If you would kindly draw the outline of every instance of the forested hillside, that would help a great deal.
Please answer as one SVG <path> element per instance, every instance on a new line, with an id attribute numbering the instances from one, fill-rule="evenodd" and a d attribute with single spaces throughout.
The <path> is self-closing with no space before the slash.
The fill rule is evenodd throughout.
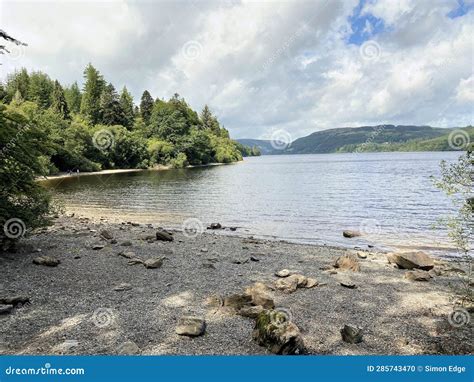
<path id="1" fill-rule="evenodd" d="M 155 98 L 145 89 L 140 100 L 135 101 L 125 86 L 119 91 L 95 68 L 90 63 L 84 70 L 84 85 L 81 90 L 77 83 L 65 86 L 42 72 L 28 72 L 24 69 L 9 75 L 4 83 L 0 85 L 0 102 L 7 106 L 1 109 L 7 119 L 18 122 L 17 131 L 27 126 L 46 138 L 44 146 L 35 148 L 40 156 L 41 167 L 38 172 L 46 175 L 69 170 L 92 171 L 115 168 L 146 168 L 158 165 L 170 165 L 174 167 L 205 164 L 216 162 L 227 163 L 243 159 L 241 152 L 246 150 L 229 138 L 229 134 L 206 105 L 200 114 L 190 108 L 186 101 L 177 94 L 168 100 Z"/>

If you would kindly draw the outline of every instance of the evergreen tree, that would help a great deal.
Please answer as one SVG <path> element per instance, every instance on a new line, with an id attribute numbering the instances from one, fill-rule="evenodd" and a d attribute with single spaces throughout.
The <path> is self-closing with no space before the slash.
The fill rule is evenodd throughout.
<path id="1" fill-rule="evenodd" d="M 70 86 L 72 87 L 64 89 L 64 93 L 68 106 L 69 110 L 74 113 L 80 113 L 81 101 L 82 96 L 78 85 L 76 81 Z"/>
<path id="2" fill-rule="evenodd" d="M 119 103 L 123 112 L 123 124 L 126 128 L 130 130 L 133 126 L 134 120 L 134 108 L 133 97 L 125 86 L 122 90 Z"/>
<path id="3" fill-rule="evenodd" d="M 69 110 L 68 106 L 63 89 L 59 82 L 57 80 L 54 82 L 54 86 L 52 94 L 52 103 L 51 108 L 52 106 L 53 111 L 60 115 L 64 119 L 69 119 Z"/>
<path id="4" fill-rule="evenodd" d="M 8 75 L 6 84 L 7 102 L 11 101 L 14 97 L 18 90 L 20 98 L 26 101 L 28 96 L 29 82 L 30 81 L 28 73 L 26 69 L 22 68 L 19 72 L 15 71 L 12 75 Z"/>
<path id="5" fill-rule="evenodd" d="M 123 124 L 124 118 L 124 113 L 122 109 L 120 104 L 118 95 L 113 85 L 109 83 L 109 84 L 105 86 L 100 98 L 100 110 L 99 108 L 100 121 L 102 124 L 109 125 L 118 125 Z"/>
<path id="6" fill-rule="evenodd" d="M 140 110 L 141 116 L 145 123 L 148 124 L 150 120 L 151 114 L 153 109 L 154 101 L 150 94 L 147 90 L 145 90 L 142 95 L 140 105 Z"/>
<path id="7" fill-rule="evenodd" d="M 32 72 L 29 77 L 29 82 L 28 95 L 27 100 L 36 102 L 40 108 L 45 109 L 51 107 L 52 98 L 52 94 L 54 86 L 53 82 L 47 74 L 40 72 Z"/>
<path id="8" fill-rule="evenodd" d="M 219 136 L 221 132 L 219 123 L 217 119 L 212 113 L 207 105 L 205 105 L 202 111 L 200 116 L 202 124 L 204 128 L 205 129 L 209 130 L 214 134 L 218 136 Z"/>
<path id="9" fill-rule="evenodd" d="M 90 123 L 94 124 L 98 123 L 100 119 L 100 105 L 101 95 L 103 90 L 105 86 L 105 82 L 102 76 L 97 69 L 95 69 L 90 63 L 86 68 L 84 72 L 85 83 L 82 97 L 81 102 L 81 106 L 80 110 L 81 114 L 90 119 Z"/>

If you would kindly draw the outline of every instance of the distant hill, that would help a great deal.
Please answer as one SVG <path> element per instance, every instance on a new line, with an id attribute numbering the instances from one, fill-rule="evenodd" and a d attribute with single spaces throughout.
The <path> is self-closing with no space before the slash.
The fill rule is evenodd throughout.
<path id="1" fill-rule="evenodd" d="M 330 153 L 340 151 L 341 147 L 346 147 L 345 151 L 356 151 L 356 147 L 359 145 L 382 144 L 399 143 L 415 139 L 429 139 L 438 137 L 446 134 L 447 130 L 440 128 L 434 128 L 427 126 L 406 126 L 380 125 L 378 126 L 366 126 L 355 128 L 338 128 L 320 131 L 313 133 L 308 136 L 297 139 L 285 150 L 284 154 Z M 350 150 L 351 144 L 354 150 Z"/>
<path id="2" fill-rule="evenodd" d="M 464 130 L 469 138 L 470 142 L 474 142 L 474 127 L 460 128 L 434 128 L 429 126 L 379 125 L 377 126 L 367 126 L 352 128 L 337 128 L 319 131 L 293 141 L 285 150 L 275 150 L 269 140 L 243 139 L 237 140 L 243 144 L 250 147 L 257 145 L 261 150 L 262 155 L 291 154 L 306 154 L 348 152 L 406 151 L 448 151 L 452 149 L 448 141 L 449 134 L 454 130 L 459 129 Z"/>
<path id="3" fill-rule="evenodd" d="M 274 149 L 271 144 L 271 140 L 269 140 L 247 139 L 236 139 L 236 141 L 243 145 L 251 148 L 255 146 L 259 148 L 262 155 L 268 155 L 273 153 Z"/>

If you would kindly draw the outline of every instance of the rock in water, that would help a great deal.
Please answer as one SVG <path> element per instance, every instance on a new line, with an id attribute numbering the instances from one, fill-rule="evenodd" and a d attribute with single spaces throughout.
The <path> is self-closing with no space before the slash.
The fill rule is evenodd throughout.
<path id="1" fill-rule="evenodd" d="M 269 311 L 265 310 L 258 315 L 253 335 L 254 340 L 260 345 L 265 347 L 275 354 L 287 355 L 300 354 L 304 353 L 305 349 L 304 342 L 299 329 L 293 322 L 287 320 L 287 316 L 283 313 L 278 311 L 272 310 Z"/>
<path id="2" fill-rule="evenodd" d="M 203 319 L 196 317 L 182 317 L 179 321 L 177 326 L 175 330 L 176 334 L 194 337 L 199 336 L 204 334 L 206 327 L 206 323 Z"/>
<path id="3" fill-rule="evenodd" d="M 361 233 L 357 231 L 349 230 L 344 230 L 343 232 L 343 236 L 347 238 L 352 238 L 361 236 Z"/>
<path id="4" fill-rule="evenodd" d="M 413 271 L 407 271 L 405 274 L 405 278 L 411 281 L 428 281 L 432 278 L 428 271 L 419 270 L 415 270 Z"/>
<path id="5" fill-rule="evenodd" d="M 156 239 L 160 241 L 173 241 L 174 239 L 172 235 L 169 232 L 162 230 L 156 232 Z"/>
<path id="6" fill-rule="evenodd" d="M 104 248 L 104 245 L 98 244 L 96 244 L 92 246 L 92 249 L 95 250 L 100 250 Z"/>
<path id="7" fill-rule="evenodd" d="M 340 256 L 336 261 L 333 268 L 337 268 L 343 270 L 349 270 L 355 272 L 359 272 L 360 270 L 360 265 L 356 257 L 352 254 L 347 254 Z"/>
<path id="8" fill-rule="evenodd" d="M 161 267 L 163 263 L 163 259 L 161 258 L 152 258 L 144 261 L 144 263 L 143 263 L 146 268 L 151 269 L 159 268 Z"/>
<path id="9" fill-rule="evenodd" d="M 212 223 L 206 228 L 213 230 L 222 229 L 222 225 L 219 223 Z"/>
<path id="10" fill-rule="evenodd" d="M 404 269 L 414 269 L 431 270 L 434 266 L 434 262 L 432 258 L 423 252 L 419 251 L 419 252 L 392 253 L 387 255 L 387 258 L 390 263 L 396 264 L 399 268 Z"/>
<path id="11" fill-rule="evenodd" d="M 113 239 L 113 236 L 110 231 L 104 229 L 100 231 L 100 234 L 104 239 L 109 240 Z"/>
<path id="12" fill-rule="evenodd" d="M 345 325 L 343 326 L 345 327 L 340 330 L 343 341 L 354 344 L 362 342 L 363 331 L 361 328 L 350 325 Z"/>
<path id="13" fill-rule="evenodd" d="M 53 258 L 49 256 L 40 256 L 34 259 L 33 258 L 33 263 L 37 265 L 42 265 L 52 267 L 56 267 L 59 263 L 60 265 L 60 260 Z"/>
<path id="14" fill-rule="evenodd" d="M 0 304 L 0 314 L 7 314 L 11 312 L 13 308 L 13 305 L 9 304 Z"/>

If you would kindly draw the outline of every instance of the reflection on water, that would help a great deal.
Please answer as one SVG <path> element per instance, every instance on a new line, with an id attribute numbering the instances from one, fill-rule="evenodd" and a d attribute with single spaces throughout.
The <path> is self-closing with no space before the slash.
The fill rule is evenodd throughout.
<path id="1" fill-rule="evenodd" d="M 433 186 L 429 176 L 439 174 L 439 163 L 442 159 L 455 160 L 459 154 L 455 152 L 436 153 L 383 153 L 268 156 L 249 158 L 238 164 L 166 171 L 150 171 L 54 179 L 43 183 L 54 189 L 57 197 L 65 202 L 67 209 L 87 215 L 115 217 L 122 220 L 162 224 L 179 227 L 185 218 L 197 217 L 206 224 L 219 220 L 223 225 L 241 227 L 237 232 L 281 238 L 296 241 L 334 245 L 351 245 L 370 242 L 387 246 L 410 245 L 431 247 L 449 245 L 444 229 L 436 230 L 432 227 L 438 219 L 453 210 L 449 200 Z M 363 239 L 344 239 L 341 233 L 344 228 L 364 231 Z"/>

